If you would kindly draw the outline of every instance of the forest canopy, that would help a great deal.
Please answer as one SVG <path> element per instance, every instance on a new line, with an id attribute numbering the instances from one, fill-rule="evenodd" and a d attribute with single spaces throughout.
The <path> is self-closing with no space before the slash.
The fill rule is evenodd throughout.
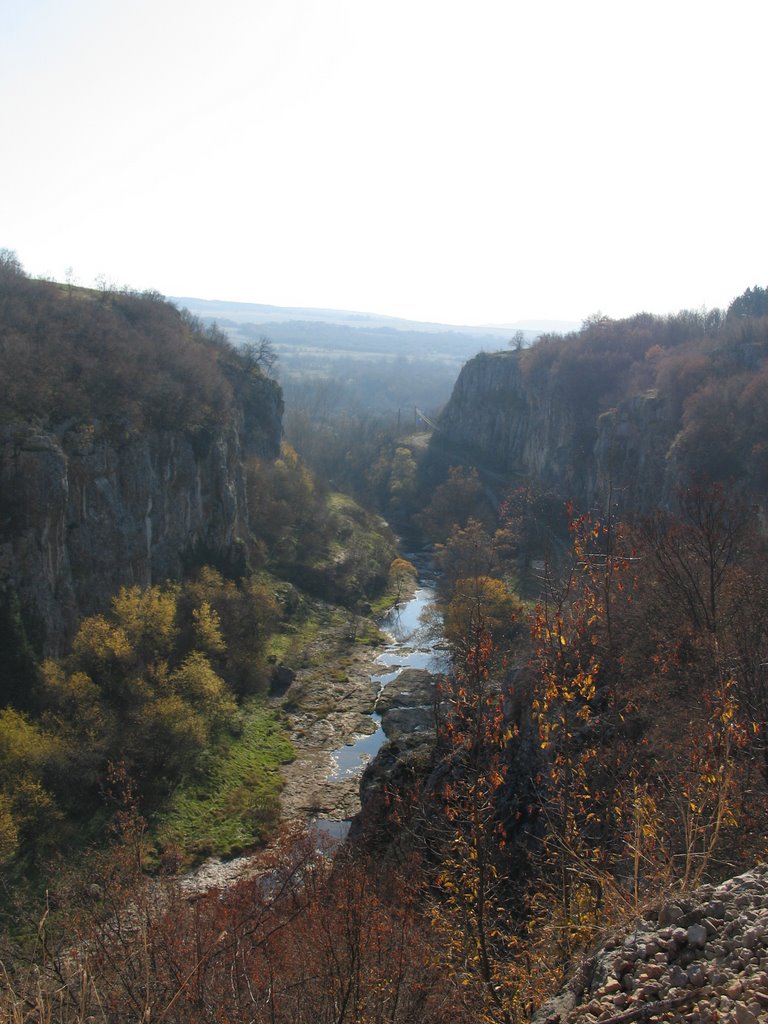
<path id="1" fill-rule="evenodd" d="M 4 421 L 22 419 L 48 426 L 75 419 L 121 422 L 134 430 L 145 428 L 191 430 L 205 428 L 225 417 L 236 378 L 262 372 L 245 351 L 240 354 L 214 325 L 208 327 L 155 292 L 137 292 L 112 288 L 86 289 L 27 277 L 14 254 L 4 249 L 0 255 L 0 389 L 4 397 L 0 414 Z"/>

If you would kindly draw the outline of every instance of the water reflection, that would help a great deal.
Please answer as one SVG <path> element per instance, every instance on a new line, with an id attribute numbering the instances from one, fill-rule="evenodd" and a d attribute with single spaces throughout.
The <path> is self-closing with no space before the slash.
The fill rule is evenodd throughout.
<path id="1" fill-rule="evenodd" d="M 376 659 L 376 663 L 392 670 L 373 675 L 372 679 L 383 687 L 395 680 L 404 668 L 424 669 L 436 673 L 447 669 L 447 658 L 441 647 L 443 640 L 440 621 L 433 610 L 434 590 L 428 586 L 421 586 L 409 601 L 400 603 L 385 614 L 379 622 L 380 628 L 392 638 L 384 650 Z M 340 781 L 351 776 L 359 775 L 370 759 L 374 757 L 386 740 L 380 725 L 380 716 L 374 713 L 372 717 L 377 726 L 376 731 L 340 748 L 332 754 L 334 767 L 328 781 Z"/>

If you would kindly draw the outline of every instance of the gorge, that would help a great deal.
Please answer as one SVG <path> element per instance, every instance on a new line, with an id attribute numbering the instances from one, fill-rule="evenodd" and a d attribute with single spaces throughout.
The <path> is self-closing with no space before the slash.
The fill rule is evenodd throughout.
<path id="1" fill-rule="evenodd" d="M 355 496 L 332 489 L 282 437 L 282 390 L 256 356 L 153 295 L 65 288 L 6 269 L 0 275 L 0 685 L 0 855 L 9 915 L 26 910 L 2 935 L 2 963 L 13 984 L 0 991 L 1 1009 L 58 1021 L 157 1019 L 173 1022 L 325 1020 L 518 1024 L 543 1006 L 538 1020 L 672 1014 L 683 1005 L 751 1024 L 764 989 L 763 870 L 726 882 L 763 858 L 768 759 L 766 494 L 768 490 L 768 317 L 729 311 L 591 321 L 569 337 L 545 336 L 529 349 L 478 354 L 465 365 L 430 438 L 395 419 L 387 429 L 323 421 L 325 460 L 340 462 Z M 421 531 L 439 575 L 419 589 L 388 523 Z M 351 838 L 333 859 L 319 856 L 317 837 L 294 822 L 353 818 Z M 411 632 L 434 590 L 441 636 L 423 644 Z M 406 649 L 388 650 L 378 627 L 394 601 Z M 219 867 L 187 889 L 173 877 L 219 853 Z M 241 877 L 236 856 L 255 852 L 264 873 Z M 434 642 L 452 656 L 447 670 L 430 662 Z M 52 892 L 39 928 L 28 908 Z M 356 736 L 377 756 L 362 768 Z M 558 1004 L 544 1003 L 572 975 Z M 436 701 L 432 670 L 446 677 Z M 615 938 L 637 920 L 634 938 Z"/>

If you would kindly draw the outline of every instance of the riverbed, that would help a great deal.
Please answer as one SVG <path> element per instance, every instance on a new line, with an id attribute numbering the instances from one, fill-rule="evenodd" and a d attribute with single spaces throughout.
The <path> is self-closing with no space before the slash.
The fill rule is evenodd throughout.
<path id="1" fill-rule="evenodd" d="M 297 757 L 283 768 L 282 816 L 285 821 L 313 822 L 318 830 L 335 839 L 343 839 L 355 814 L 360 810 L 359 785 L 363 769 L 386 741 L 375 706 L 380 693 L 408 667 L 438 672 L 446 669 L 441 620 L 433 613 L 434 590 L 427 566 L 422 566 L 417 588 L 410 597 L 398 603 L 377 621 L 386 639 L 384 645 L 374 648 L 339 641 L 338 655 L 321 669 L 311 668 L 300 671 L 286 693 L 276 701 L 276 707 L 297 706 L 285 715 Z M 261 869 L 259 853 L 224 861 L 214 857 L 182 880 L 183 891 L 200 892 L 213 887 L 225 887 Z M 323 641 L 326 648 L 335 641 L 327 637 Z"/>
<path id="2" fill-rule="evenodd" d="M 442 646 L 443 640 L 440 620 L 433 608 L 435 594 L 433 587 L 424 582 L 409 600 L 397 604 L 377 623 L 388 639 L 387 647 L 375 658 L 375 665 L 381 669 L 372 673 L 371 679 L 380 692 L 397 678 L 404 669 L 413 668 L 437 673 L 446 669 L 446 659 Z M 379 715 L 374 709 L 371 718 L 375 728 L 372 732 L 356 737 L 332 753 L 332 766 L 328 781 L 339 782 L 350 777 L 359 778 L 365 766 L 377 753 L 386 740 Z"/>
<path id="3" fill-rule="evenodd" d="M 379 695 L 405 668 L 425 668 L 436 673 L 444 667 L 442 624 L 433 607 L 435 593 L 428 558 L 408 558 L 417 566 L 418 576 L 413 592 L 377 620 L 385 644 L 372 647 L 342 641 L 334 658 L 309 656 L 310 667 L 297 674 L 281 705 L 293 707 L 286 719 L 297 756 L 283 769 L 282 809 L 285 820 L 315 821 L 322 830 L 341 835 L 346 826 L 334 823 L 347 822 L 360 811 L 359 784 L 364 768 L 386 741 L 375 706 Z"/>

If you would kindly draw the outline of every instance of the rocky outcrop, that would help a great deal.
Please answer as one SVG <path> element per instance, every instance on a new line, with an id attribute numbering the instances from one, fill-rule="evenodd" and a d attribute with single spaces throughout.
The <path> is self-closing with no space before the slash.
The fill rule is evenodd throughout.
<path id="1" fill-rule="evenodd" d="M 408 738 L 415 742 L 435 742 L 435 715 L 436 685 L 439 677 L 423 669 L 406 668 L 382 690 L 376 701 L 376 710 L 381 716 L 381 726 L 389 742 Z"/>
<path id="2" fill-rule="evenodd" d="M 430 442 L 428 462 L 435 478 L 451 464 L 475 465 L 499 498 L 514 482 L 533 481 L 584 508 L 603 503 L 610 491 L 613 502 L 644 512 L 665 503 L 674 488 L 676 469 L 667 458 L 679 429 L 656 391 L 643 392 L 613 408 L 596 410 L 587 403 L 573 402 L 554 389 L 531 383 L 521 368 L 521 352 L 481 353 L 464 366 Z"/>
<path id="3" fill-rule="evenodd" d="M 381 716 L 381 726 L 388 740 L 366 766 L 359 783 L 360 811 L 353 820 L 350 832 L 352 838 L 364 837 L 369 846 L 386 848 L 392 838 L 389 808 L 390 796 L 395 793 L 405 794 L 412 790 L 415 779 L 428 779 L 436 763 L 436 716 L 438 709 L 436 702 L 438 676 L 422 669 L 403 669 L 397 677 L 383 688 L 376 702 L 376 710 Z"/>
<path id="4" fill-rule="evenodd" d="M 689 895 L 652 907 L 630 932 L 613 935 L 589 960 L 579 966 L 570 984 L 533 1016 L 534 1024 L 590 1024 L 599 1020 L 609 1024 L 627 1024 L 631 1021 L 683 1021 L 692 1024 L 755 1024 L 768 1018 L 768 866 L 762 865 L 718 886 L 705 885 Z"/>
<path id="5" fill-rule="evenodd" d="M 277 385 L 267 379 L 256 381 L 242 394 L 220 427 L 196 434 L 153 430 L 127 432 L 93 423 L 47 430 L 28 424 L 10 424 L 0 430 L 0 589 L 16 591 L 27 625 L 44 654 L 57 655 L 82 616 L 106 609 L 112 596 L 123 585 L 143 585 L 181 576 L 185 563 L 205 555 L 234 565 L 244 561 L 247 509 L 244 462 L 250 454 L 276 455 L 281 435 L 282 400 Z"/>

